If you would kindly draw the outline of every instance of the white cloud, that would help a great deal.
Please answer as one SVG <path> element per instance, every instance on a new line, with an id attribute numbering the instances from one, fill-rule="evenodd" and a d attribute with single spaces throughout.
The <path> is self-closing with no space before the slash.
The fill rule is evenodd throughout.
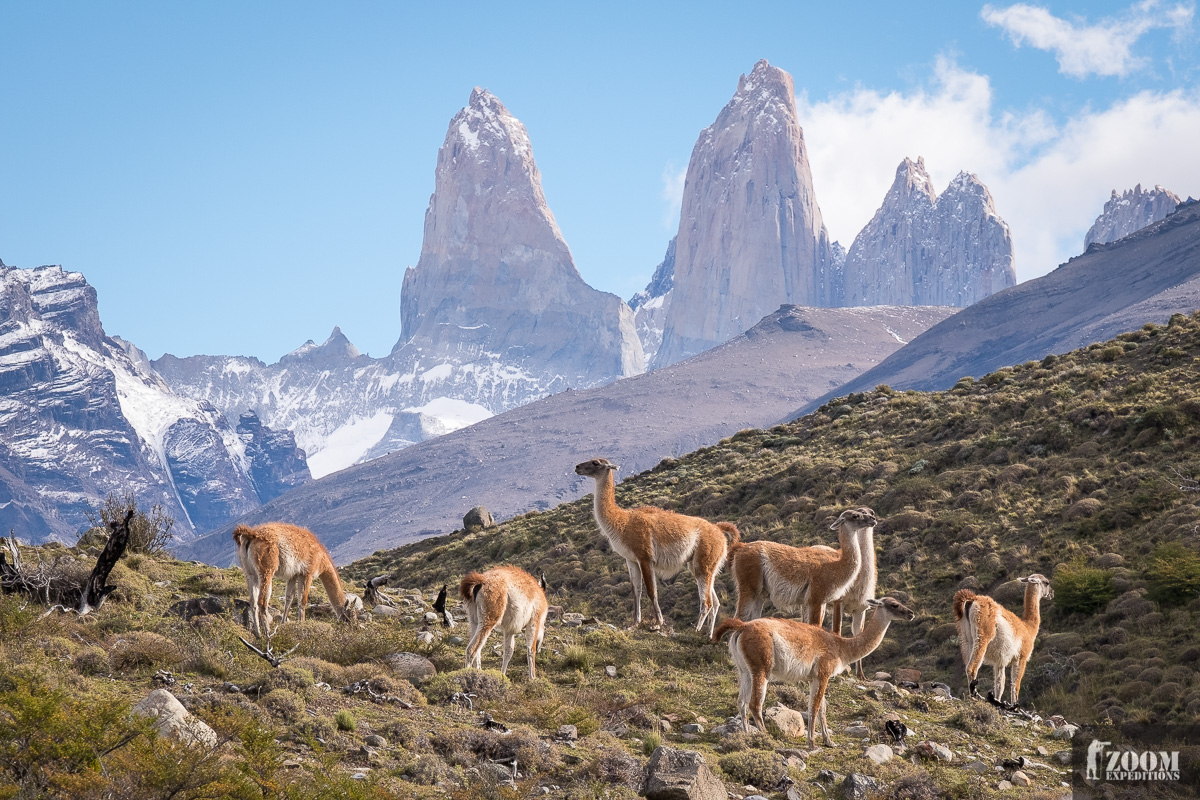
<path id="1" fill-rule="evenodd" d="M 1103 109 L 1086 109 L 1059 126 L 1039 108 L 1018 113 L 996 111 L 988 77 L 961 69 L 950 60 L 939 59 L 931 87 L 911 91 L 882 93 L 862 87 L 814 103 L 802 94 L 797 99 L 819 203 L 830 234 L 847 246 L 878 208 L 903 157 L 924 157 L 936 190 L 942 191 L 954 175 L 963 170 L 977 174 L 992 192 L 998 214 L 1010 224 L 1019 280 L 1042 275 L 1083 249 L 1083 237 L 1113 190 L 1161 184 L 1181 195 L 1200 195 L 1200 160 L 1194 156 L 1195 142 L 1200 140 L 1200 91 L 1142 92 Z"/>
<path id="2" fill-rule="evenodd" d="M 662 188 L 659 196 L 665 203 L 662 220 L 663 227 L 674 234 L 678 227 L 687 169 L 686 167 L 681 168 L 670 163 L 664 167 L 662 174 Z"/>
<path id="3" fill-rule="evenodd" d="M 1146 33 L 1155 28 L 1172 28 L 1179 32 L 1189 28 L 1194 12 L 1192 5 L 1179 5 L 1163 8 L 1154 0 L 1146 0 L 1133 6 L 1123 16 L 1105 19 L 1095 24 L 1086 24 L 1083 20 L 1071 21 L 1055 16 L 1043 7 L 1020 3 L 1004 8 L 997 8 L 989 4 L 982 7 L 981 16 L 988 24 L 1005 30 L 1013 44 L 1019 47 L 1024 44 L 1054 53 L 1062 73 L 1080 78 L 1093 74 L 1104 76 L 1124 76 L 1143 66 L 1146 60 L 1133 55 L 1132 46 Z"/>

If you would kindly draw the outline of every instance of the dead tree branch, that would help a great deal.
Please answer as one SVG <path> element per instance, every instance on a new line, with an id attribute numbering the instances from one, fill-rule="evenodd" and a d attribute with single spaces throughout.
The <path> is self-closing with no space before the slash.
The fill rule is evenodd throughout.
<path id="1" fill-rule="evenodd" d="M 239 637 L 240 641 L 247 647 L 274 667 L 278 667 L 299 648 L 299 643 L 285 653 L 279 655 L 274 652 L 273 646 L 269 639 L 265 650 L 261 650 L 250 643 L 243 637 Z"/>

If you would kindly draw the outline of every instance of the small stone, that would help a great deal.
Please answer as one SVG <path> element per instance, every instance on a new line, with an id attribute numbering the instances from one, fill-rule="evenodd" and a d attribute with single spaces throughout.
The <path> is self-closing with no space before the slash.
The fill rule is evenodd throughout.
<path id="1" fill-rule="evenodd" d="M 695 723 L 690 723 L 682 726 L 681 730 L 684 733 L 699 734 L 703 734 L 705 729 L 702 725 Z"/>
<path id="2" fill-rule="evenodd" d="M 860 800 L 876 792 L 881 788 L 878 781 L 871 777 L 851 772 L 841 783 L 842 796 L 850 800 Z"/>
<path id="3" fill-rule="evenodd" d="M 702 738 L 700 735 L 693 733 L 682 733 L 680 737 L 683 741 L 694 742 L 698 741 Z"/>
<path id="4" fill-rule="evenodd" d="M 428 631 L 422 631 L 418 633 L 416 638 L 417 642 L 423 645 L 430 645 L 435 641 L 435 637 L 433 633 Z"/>
<path id="5" fill-rule="evenodd" d="M 352 780 L 363 781 L 367 779 L 367 775 L 362 772 L 357 772 L 352 776 Z"/>
<path id="6" fill-rule="evenodd" d="M 1032 782 L 1030 778 L 1022 771 L 1015 771 L 1010 777 L 1011 782 L 1015 785 L 1024 787 L 1029 786 Z"/>
<path id="7" fill-rule="evenodd" d="M 1078 733 L 1079 727 L 1073 724 L 1067 723 L 1055 729 L 1052 734 L 1053 738 L 1058 739 L 1071 739 Z"/>
<path id="8" fill-rule="evenodd" d="M 384 737 L 376 734 L 368 735 L 364 740 L 365 744 L 371 747 L 378 748 L 386 747 L 388 743 Z"/>
<path id="9" fill-rule="evenodd" d="M 1013 788 L 1013 784 L 1007 780 L 1000 780 L 997 785 L 998 790 L 1005 791 Z"/>
<path id="10" fill-rule="evenodd" d="M 894 752 L 887 744 L 877 744 L 868 747 L 864 755 L 874 763 L 878 765 L 885 763 L 894 757 Z"/>
<path id="11" fill-rule="evenodd" d="M 977 759 L 965 765 L 965 769 L 980 774 L 990 771 L 987 765 Z"/>
<path id="12" fill-rule="evenodd" d="M 396 617 L 400 616 L 400 611 L 394 607 L 382 604 L 378 604 L 371 609 L 371 613 L 376 616 L 383 617 Z"/>
<path id="13" fill-rule="evenodd" d="M 460 636 L 455 635 L 447 638 L 447 644 L 454 646 L 461 646 L 465 644 L 465 639 Z"/>
<path id="14" fill-rule="evenodd" d="M 663 733 L 671 732 L 672 726 L 670 720 L 664 718 L 660 720 L 660 728 Z"/>
<path id="15" fill-rule="evenodd" d="M 1035 751 L 1039 756 L 1048 757 L 1049 755 L 1049 750 L 1044 746 L 1038 746 Z"/>
<path id="16" fill-rule="evenodd" d="M 785 765 L 789 768 L 798 771 L 804 771 L 807 766 L 805 760 L 799 756 L 795 755 L 788 755 L 785 760 Z"/>
<path id="17" fill-rule="evenodd" d="M 578 739 L 578 731 L 576 725 L 564 724 L 559 727 L 556 734 L 556 737 L 563 740 L 573 741 Z"/>
<path id="18" fill-rule="evenodd" d="M 922 674 L 920 670 L 912 669 L 902 669 L 896 669 L 895 676 L 896 683 L 909 683 L 920 684 Z"/>
<path id="19" fill-rule="evenodd" d="M 887 672 L 879 671 L 874 674 L 874 680 L 879 680 L 884 681 L 891 680 L 892 676 L 891 674 Z"/>
<path id="20" fill-rule="evenodd" d="M 437 624 L 439 620 L 439 615 L 435 612 L 430 611 L 424 614 L 424 620 L 425 624 Z"/>
<path id="21" fill-rule="evenodd" d="M 1055 753 L 1055 757 L 1062 765 L 1069 765 L 1072 760 L 1072 751 L 1068 750 L 1060 750 Z"/>
<path id="22" fill-rule="evenodd" d="M 436 667 L 430 660 L 418 654 L 405 652 L 386 655 L 383 660 L 397 676 L 404 678 L 415 684 L 436 674 Z"/>
<path id="23" fill-rule="evenodd" d="M 857 724 L 846 727 L 845 731 L 846 735 L 856 738 L 863 738 L 871 736 L 868 726 Z"/>
<path id="24" fill-rule="evenodd" d="M 607 665 L 605 668 L 605 673 L 608 678 L 616 678 L 618 674 L 617 669 L 615 665 Z"/>

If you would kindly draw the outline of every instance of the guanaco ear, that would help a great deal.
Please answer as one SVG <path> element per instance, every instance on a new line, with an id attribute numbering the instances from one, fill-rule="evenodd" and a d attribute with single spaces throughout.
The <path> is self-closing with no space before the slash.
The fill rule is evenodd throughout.
<path id="1" fill-rule="evenodd" d="M 836 519 L 829 527 L 830 530 L 836 530 L 843 522 L 848 512 L 842 512 Z"/>
<path id="2" fill-rule="evenodd" d="M 1019 577 L 1018 579 L 1020 582 L 1025 583 L 1029 582 L 1030 578 L 1028 577 Z"/>
<path id="3" fill-rule="evenodd" d="M 873 607 L 878 607 L 884 605 L 883 601 L 879 599 L 867 598 L 866 601 L 867 605 Z"/>

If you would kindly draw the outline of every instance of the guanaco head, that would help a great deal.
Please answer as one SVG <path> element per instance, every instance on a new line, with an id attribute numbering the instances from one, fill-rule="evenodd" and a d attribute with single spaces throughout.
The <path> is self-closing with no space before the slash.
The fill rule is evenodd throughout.
<path id="1" fill-rule="evenodd" d="M 619 465 L 614 464 L 603 458 L 595 458 L 577 465 L 575 469 L 576 474 L 598 479 L 602 477 L 610 471 L 615 471 L 619 469 Z"/>
<path id="2" fill-rule="evenodd" d="M 849 509 L 841 513 L 838 517 L 830 526 L 830 530 L 836 530 L 845 523 L 855 529 L 859 529 L 873 527 L 877 524 L 878 520 L 872 509 L 865 507 L 860 507 L 856 509 Z"/>
<path id="3" fill-rule="evenodd" d="M 1055 596 L 1048 578 L 1041 574 L 1036 573 L 1027 577 L 1017 579 L 1024 583 L 1037 585 L 1039 592 L 1039 599 L 1044 598 L 1051 599 Z"/>
<path id="4" fill-rule="evenodd" d="M 867 599 L 866 601 L 869 606 L 878 609 L 878 613 L 886 614 L 891 619 L 897 619 L 905 621 L 912 621 L 915 617 L 915 612 L 910 609 L 891 597 L 885 597 L 880 599 Z"/>

